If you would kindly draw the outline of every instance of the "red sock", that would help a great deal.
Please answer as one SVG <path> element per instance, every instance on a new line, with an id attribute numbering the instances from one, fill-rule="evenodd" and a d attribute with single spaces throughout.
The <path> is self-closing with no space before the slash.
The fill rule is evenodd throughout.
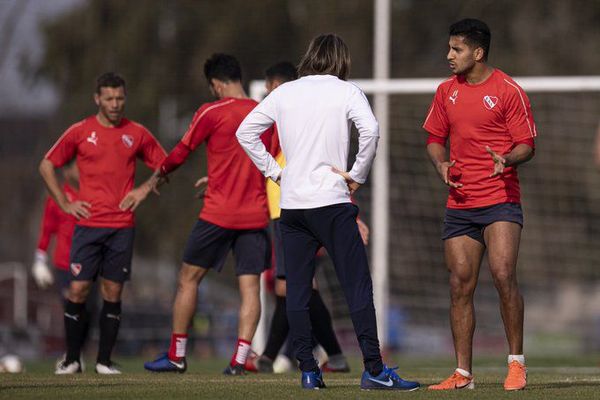
<path id="1" fill-rule="evenodd" d="M 169 346 L 168 357 L 169 359 L 175 361 L 181 361 L 181 359 L 185 357 L 187 340 L 188 336 L 187 334 L 177 334 L 173 333 L 171 337 L 170 348 Z"/>
<path id="2" fill-rule="evenodd" d="M 251 343 L 246 340 L 238 338 L 236 349 L 231 359 L 230 364 L 231 366 L 235 366 L 237 364 L 245 365 L 246 360 L 251 348 Z"/>

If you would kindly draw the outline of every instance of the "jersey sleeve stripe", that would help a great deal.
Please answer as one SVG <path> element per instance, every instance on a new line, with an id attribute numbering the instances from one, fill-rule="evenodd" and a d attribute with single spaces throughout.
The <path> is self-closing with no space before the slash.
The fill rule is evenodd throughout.
<path id="1" fill-rule="evenodd" d="M 230 104 L 235 101 L 235 99 L 231 99 L 222 103 L 216 104 L 206 108 L 198 117 L 190 127 L 184 136 L 181 140 L 181 142 L 183 142 L 190 139 L 190 137 L 192 133 L 195 129 L 200 120 L 206 115 L 206 113 L 216 108 Z"/>
<path id="2" fill-rule="evenodd" d="M 84 121 L 81 121 L 77 123 L 68 128 L 59 138 L 55 143 L 45 155 L 44 158 L 47 159 L 50 157 L 53 152 L 60 144 L 66 137 L 68 135 L 75 129 L 83 125 Z"/>
<path id="3" fill-rule="evenodd" d="M 434 110 L 435 106 L 435 104 L 432 104 L 429 112 L 423 124 L 423 128 L 424 127 L 427 125 L 428 120 L 432 114 Z"/>
<path id="4" fill-rule="evenodd" d="M 534 129 L 532 129 L 528 112 L 527 113 L 527 108 L 520 88 L 506 79 L 504 79 L 504 81 L 515 89 L 519 95 L 523 108 L 528 126 L 531 136 L 536 138 L 537 134 Z"/>

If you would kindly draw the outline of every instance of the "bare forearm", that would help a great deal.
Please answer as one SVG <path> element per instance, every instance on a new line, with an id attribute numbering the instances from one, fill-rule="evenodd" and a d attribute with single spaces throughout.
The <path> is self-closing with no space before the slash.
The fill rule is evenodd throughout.
<path id="1" fill-rule="evenodd" d="M 510 166 L 514 167 L 518 165 L 526 162 L 532 159 L 534 155 L 534 151 L 533 148 L 526 144 L 519 144 L 515 146 L 511 152 L 503 156 L 506 161 L 505 164 L 506 167 Z"/>
<path id="2" fill-rule="evenodd" d="M 431 143 L 427 145 L 427 152 L 430 160 L 436 169 L 438 171 L 440 166 L 446 159 L 446 151 L 445 147 L 437 143 Z"/>
<path id="3" fill-rule="evenodd" d="M 63 210 L 68 201 L 58 182 L 54 166 L 49 160 L 43 159 L 40 164 L 39 171 L 50 194 L 57 204 L 58 204 Z"/>

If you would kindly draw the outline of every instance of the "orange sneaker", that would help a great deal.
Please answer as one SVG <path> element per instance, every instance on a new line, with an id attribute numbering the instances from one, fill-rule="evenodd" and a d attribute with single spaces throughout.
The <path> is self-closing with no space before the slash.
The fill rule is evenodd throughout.
<path id="1" fill-rule="evenodd" d="M 474 380 L 473 376 L 469 377 L 465 377 L 458 372 L 454 372 L 454 374 L 445 380 L 438 384 L 434 385 L 431 385 L 427 388 L 430 390 L 444 390 L 467 389 L 475 389 Z"/>
<path id="2" fill-rule="evenodd" d="M 521 390 L 525 388 L 526 384 L 527 372 L 526 367 L 517 361 L 513 361 L 508 364 L 508 373 L 506 378 L 504 382 L 504 389 L 508 391 L 517 390 Z"/>

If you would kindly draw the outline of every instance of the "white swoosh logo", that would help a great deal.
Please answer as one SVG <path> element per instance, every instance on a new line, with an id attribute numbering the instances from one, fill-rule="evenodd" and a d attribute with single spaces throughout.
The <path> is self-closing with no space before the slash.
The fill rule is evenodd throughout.
<path id="1" fill-rule="evenodd" d="M 371 378 L 368 379 L 370 380 L 377 383 L 381 384 L 385 386 L 390 387 L 393 385 L 393 381 L 389 378 L 388 377 L 388 381 L 383 381 Z"/>
<path id="2" fill-rule="evenodd" d="M 175 362 L 176 361 L 169 360 L 169 362 L 178 368 L 182 369 L 184 368 L 184 364 L 183 362 L 179 363 Z"/>
<path id="3" fill-rule="evenodd" d="M 77 315 L 72 315 L 65 312 L 64 315 L 66 317 L 71 319 L 75 321 L 79 321 L 79 316 Z"/>

